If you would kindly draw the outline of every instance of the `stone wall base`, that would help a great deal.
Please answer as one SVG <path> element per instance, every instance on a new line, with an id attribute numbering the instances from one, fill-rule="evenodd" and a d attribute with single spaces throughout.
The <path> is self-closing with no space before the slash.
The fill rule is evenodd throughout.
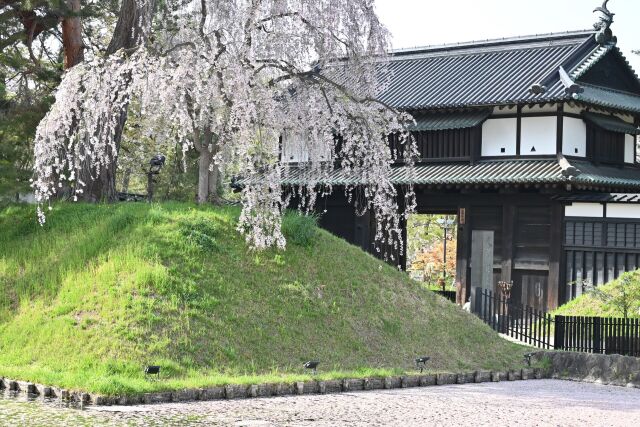
<path id="1" fill-rule="evenodd" d="M 545 376 L 558 379 L 589 382 L 610 385 L 640 388 L 640 358 L 617 355 L 610 355 L 554 351 L 539 352 L 534 355 L 534 359 L 545 365 Z"/>
<path id="2" fill-rule="evenodd" d="M 422 387 L 449 384 L 461 384 L 500 381 L 545 378 L 544 372 L 540 369 L 526 368 L 518 371 L 498 372 L 482 371 L 458 373 L 447 373 L 416 375 L 319 381 L 315 380 L 292 383 L 241 385 L 230 385 L 206 388 L 150 393 L 122 396 L 106 396 L 46 386 L 39 384 L 0 378 L 0 391 L 18 394 L 25 394 L 35 398 L 53 399 L 83 405 L 131 405 L 194 401 L 202 401 L 295 395 L 339 393 L 357 391 Z"/>

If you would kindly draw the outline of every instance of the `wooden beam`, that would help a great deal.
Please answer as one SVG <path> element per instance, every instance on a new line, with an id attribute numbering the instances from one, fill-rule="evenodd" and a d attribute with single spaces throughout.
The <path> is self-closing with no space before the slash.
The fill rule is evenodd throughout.
<path id="1" fill-rule="evenodd" d="M 556 153 L 562 153 L 563 149 L 563 137 L 564 115 L 564 106 L 561 102 L 559 105 L 558 103 L 557 126 Z"/>
<path id="2" fill-rule="evenodd" d="M 462 304 L 466 303 L 471 291 L 470 275 L 469 271 L 470 265 L 469 261 L 471 248 L 471 216 L 470 205 L 466 202 L 460 204 L 459 208 L 458 217 L 458 221 L 464 216 L 465 224 L 458 224 L 457 244 L 456 263 L 456 281 L 460 283 L 461 294 L 458 298 Z M 464 208 L 464 215 L 459 212 Z"/>
<path id="3" fill-rule="evenodd" d="M 470 164 L 473 165 L 481 158 L 482 140 L 482 124 L 472 129 L 471 144 L 471 149 Z"/>
<path id="4" fill-rule="evenodd" d="M 406 197 L 407 193 L 405 188 L 401 187 L 398 190 L 398 208 L 400 212 L 401 216 L 400 222 L 401 230 L 401 236 L 402 246 L 398 255 L 398 262 L 401 270 L 406 271 L 407 269 L 407 246 L 408 242 L 407 235 L 407 218 L 405 217 L 406 213 Z"/>
<path id="5" fill-rule="evenodd" d="M 547 292 L 547 298 L 546 309 L 550 311 L 558 307 L 560 295 L 559 289 L 562 282 L 562 273 L 564 269 L 562 262 L 564 207 L 561 203 L 556 202 L 551 205 L 550 239 L 549 260 L 549 272 Z"/>
<path id="6" fill-rule="evenodd" d="M 516 156 L 520 156 L 521 152 L 521 145 L 522 123 L 522 106 L 518 104 L 517 109 L 517 134 L 516 139 Z"/>
<path id="7" fill-rule="evenodd" d="M 634 164 L 637 165 L 639 164 L 638 153 L 638 145 L 637 140 L 638 142 L 638 136 L 635 136 L 634 153 Z M 640 127 L 640 116 L 636 116 L 634 119 L 634 124 L 636 127 Z"/>
<path id="8" fill-rule="evenodd" d="M 517 208 L 512 202 L 506 202 L 503 206 L 502 231 L 502 257 L 501 280 L 508 282 L 512 280 L 513 263 L 514 253 L 514 230 Z"/>

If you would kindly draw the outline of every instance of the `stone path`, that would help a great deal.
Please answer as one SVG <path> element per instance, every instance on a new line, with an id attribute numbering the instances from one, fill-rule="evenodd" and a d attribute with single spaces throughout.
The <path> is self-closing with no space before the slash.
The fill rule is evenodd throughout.
<path id="1" fill-rule="evenodd" d="M 204 402 L 124 407 L 97 407 L 82 411 L 52 407 L 38 403 L 22 403 L 0 400 L 0 425 L 52 425 L 53 419 L 59 425 L 84 425 L 179 426 L 198 425 L 250 427 L 257 426 L 455 426 L 463 425 L 572 426 L 640 426 L 640 390 L 554 380 L 523 381 L 445 386 L 350 393 L 334 395 L 319 395 L 226 401 Z M 24 404 L 30 408 L 30 414 L 24 413 Z"/>

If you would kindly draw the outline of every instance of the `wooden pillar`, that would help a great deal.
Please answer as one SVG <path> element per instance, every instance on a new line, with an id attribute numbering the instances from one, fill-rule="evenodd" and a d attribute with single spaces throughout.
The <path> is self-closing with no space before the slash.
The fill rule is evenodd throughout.
<path id="1" fill-rule="evenodd" d="M 458 218 L 457 247 L 456 260 L 456 281 L 460 283 L 459 292 L 457 296 L 457 302 L 462 305 L 467 301 L 471 291 L 471 284 L 469 278 L 469 262 L 471 246 L 471 236 L 470 209 L 468 204 L 463 204 L 459 207 Z"/>
<path id="2" fill-rule="evenodd" d="M 515 205 L 511 202 L 506 202 L 503 206 L 502 233 L 502 253 L 501 276 L 501 280 L 508 282 L 512 280 L 514 252 L 514 234 L 515 222 L 517 210 Z"/>
<path id="3" fill-rule="evenodd" d="M 398 207 L 401 217 L 400 221 L 401 233 L 400 240 L 401 238 L 402 245 L 397 255 L 398 259 L 398 264 L 403 271 L 407 271 L 407 219 L 405 218 L 406 210 L 406 192 L 404 188 L 400 187 L 398 191 Z"/>
<path id="4" fill-rule="evenodd" d="M 557 131 L 556 148 L 556 152 L 560 155 L 563 151 L 563 147 L 564 119 L 564 107 L 563 103 L 558 105 L 557 124 Z"/>
<path id="5" fill-rule="evenodd" d="M 560 294 L 559 289 L 562 282 L 563 270 L 562 259 L 564 208 L 562 204 L 556 202 L 551 205 L 550 239 L 549 268 L 546 309 L 550 311 L 558 307 Z"/>
<path id="6" fill-rule="evenodd" d="M 636 144 L 634 144 L 634 162 L 637 166 L 639 162 L 639 160 L 638 158 L 640 153 L 638 153 L 638 145 L 637 141 L 639 137 L 637 136 L 635 136 L 636 142 Z M 634 125 L 637 127 L 640 127 L 640 117 L 635 117 L 634 121 Z"/>
<path id="7" fill-rule="evenodd" d="M 522 109 L 523 109 L 522 105 L 518 105 L 517 108 L 517 125 L 516 146 L 516 156 L 520 156 L 521 154 L 521 150 L 522 128 Z"/>
<path id="8" fill-rule="evenodd" d="M 482 123 L 471 130 L 472 134 L 471 148 L 470 163 L 472 165 L 476 164 L 481 158 L 482 140 Z"/>

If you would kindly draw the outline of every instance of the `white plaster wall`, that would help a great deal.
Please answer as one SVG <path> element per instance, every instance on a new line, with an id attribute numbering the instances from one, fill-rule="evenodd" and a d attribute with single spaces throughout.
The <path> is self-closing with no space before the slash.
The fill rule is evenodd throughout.
<path id="1" fill-rule="evenodd" d="M 545 113 L 553 112 L 557 112 L 558 106 L 557 108 L 557 104 L 546 104 L 542 106 L 536 105 L 523 107 L 522 112 L 525 113 L 530 113 L 547 112 Z"/>
<path id="2" fill-rule="evenodd" d="M 565 216 L 570 217 L 585 217 L 602 218 L 604 214 L 604 206 L 599 203 L 572 203 L 571 205 L 565 206 Z"/>
<path id="3" fill-rule="evenodd" d="M 586 123 L 581 119 L 569 117 L 563 117 L 563 155 L 585 157 L 586 155 Z"/>
<path id="4" fill-rule="evenodd" d="M 640 218 L 640 205 L 634 204 L 617 204 L 613 203 L 611 204 L 607 204 L 607 218 L 619 218 L 636 219 Z"/>
<path id="5" fill-rule="evenodd" d="M 635 137 L 631 135 L 625 135 L 625 139 L 624 162 L 627 163 L 635 163 L 635 146 L 636 144 Z"/>
<path id="6" fill-rule="evenodd" d="M 293 134 L 285 132 L 282 138 L 282 159 L 283 163 L 296 163 L 312 161 L 329 161 L 331 158 L 331 151 L 333 139 L 332 135 L 317 135 L 312 139 L 310 133 L 302 134 Z"/>
<path id="7" fill-rule="evenodd" d="M 512 156 L 516 154 L 517 122 L 517 118 L 501 118 L 499 119 L 489 119 L 483 124 L 482 131 L 482 145 L 481 156 Z"/>
<path id="8" fill-rule="evenodd" d="M 521 125 L 521 152 L 521 156 L 550 155 L 556 154 L 557 117 L 523 117 Z M 531 150 L 535 148 L 535 152 Z"/>
<path id="9" fill-rule="evenodd" d="M 564 112 L 569 113 L 577 114 L 581 114 L 584 109 L 584 108 L 574 105 L 566 104 L 564 106 Z"/>
<path id="10" fill-rule="evenodd" d="M 309 153 L 308 158 L 313 161 L 327 161 L 331 159 L 331 149 L 334 143 L 333 135 L 329 134 L 317 134 L 312 140 L 309 136 L 309 144 L 307 148 Z"/>
<path id="11" fill-rule="evenodd" d="M 497 115 L 516 114 L 517 112 L 517 108 L 515 107 L 505 107 L 501 109 L 500 107 L 495 107 L 494 106 L 492 115 Z"/>
<path id="12" fill-rule="evenodd" d="M 309 160 L 306 141 L 306 136 L 299 134 L 286 133 L 283 134 L 282 141 L 282 163 L 294 163 L 305 162 Z"/>
<path id="13" fill-rule="evenodd" d="M 634 117 L 632 116 L 627 115 L 623 114 L 617 114 L 617 113 L 613 115 L 627 123 L 632 124 L 634 123 Z"/>

